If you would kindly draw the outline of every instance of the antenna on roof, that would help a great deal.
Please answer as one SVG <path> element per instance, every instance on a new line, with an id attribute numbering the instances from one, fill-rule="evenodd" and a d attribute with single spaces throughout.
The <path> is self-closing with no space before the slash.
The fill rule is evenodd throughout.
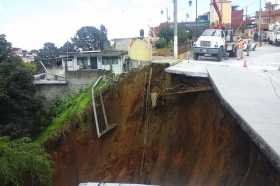
<path id="1" fill-rule="evenodd" d="M 67 40 L 67 62 L 68 60 L 68 38 Z"/>

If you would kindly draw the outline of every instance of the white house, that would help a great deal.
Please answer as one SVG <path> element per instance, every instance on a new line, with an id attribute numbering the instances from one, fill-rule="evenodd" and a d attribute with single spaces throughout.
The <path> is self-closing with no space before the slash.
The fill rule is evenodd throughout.
<path id="1" fill-rule="evenodd" d="M 127 57 L 128 52 L 126 51 L 106 50 L 101 51 L 86 51 L 76 52 L 60 53 L 60 57 L 58 57 L 62 59 L 59 64 L 58 62 L 57 68 L 61 68 L 61 67 L 65 68 L 65 63 L 68 59 L 67 67 L 67 71 L 76 71 L 80 69 L 90 69 L 94 70 L 94 69 L 98 70 L 102 69 L 103 70 L 111 70 L 114 75 L 117 75 L 123 73 L 124 71 L 125 58 Z M 62 60 L 64 61 L 62 64 Z"/>

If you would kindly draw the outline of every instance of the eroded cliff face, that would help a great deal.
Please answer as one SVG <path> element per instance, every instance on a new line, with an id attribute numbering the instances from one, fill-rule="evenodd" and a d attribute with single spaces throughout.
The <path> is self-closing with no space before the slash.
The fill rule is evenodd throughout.
<path id="1" fill-rule="evenodd" d="M 85 121 L 88 125 L 83 129 L 76 129 L 69 135 L 64 137 L 61 144 L 49 151 L 55 162 L 55 171 L 53 185 L 65 186 L 78 185 L 78 183 L 103 181 L 107 182 L 136 183 L 166 185 L 280 185 L 280 175 L 267 159 L 242 130 L 237 122 L 223 106 L 213 90 L 185 93 L 189 90 L 196 90 L 211 86 L 208 80 L 168 74 L 164 72 L 165 65 L 152 65 L 152 71 L 149 68 L 131 72 L 120 77 L 116 91 L 104 93 L 105 105 L 109 124 L 117 124 L 117 127 L 100 138 L 97 138 L 92 108 L 89 104 L 88 117 Z M 143 99 L 149 82 L 149 76 L 152 72 L 150 91 L 158 93 L 157 106 L 152 108 L 150 100 Z M 98 107 L 98 118 L 102 117 L 101 107 Z M 100 118 L 100 124 L 104 123 Z"/>

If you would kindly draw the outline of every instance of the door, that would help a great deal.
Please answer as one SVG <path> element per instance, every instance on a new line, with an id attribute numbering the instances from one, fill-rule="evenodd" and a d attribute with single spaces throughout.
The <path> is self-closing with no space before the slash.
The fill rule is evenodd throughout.
<path id="1" fill-rule="evenodd" d="M 91 69 L 98 69 L 97 61 L 97 57 L 90 57 L 90 61 Z"/>

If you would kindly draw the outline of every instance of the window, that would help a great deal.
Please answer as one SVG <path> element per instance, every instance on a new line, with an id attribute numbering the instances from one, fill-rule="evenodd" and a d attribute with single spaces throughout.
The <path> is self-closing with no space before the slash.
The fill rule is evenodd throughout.
<path id="1" fill-rule="evenodd" d="M 112 64 L 117 65 L 118 63 L 118 57 L 113 57 L 112 60 Z"/>
<path id="2" fill-rule="evenodd" d="M 87 57 L 77 57 L 77 65 L 82 67 L 88 65 Z"/>
<path id="3" fill-rule="evenodd" d="M 269 23 L 269 19 L 263 19 L 263 23 Z"/>
<path id="4" fill-rule="evenodd" d="M 110 65 L 111 62 L 112 64 L 113 65 L 117 65 L 118 63 L 118 57 L 116 56 L 111 56 L 109 57 L 102 57 L 102 65 Z"/>
<path id="5" fill-rule="evenodd" d="M 102 57 L 102 65 L 108 65 L 109 63 L 108 64 L 108 59 L 106 57 Z"/>
<path id="6" fill-rule="evenodd" d="M 216 36 L 220 37 L 221 35 L 219 34 L 221 34 L 218 30 L 212 29 L 206 29 L 202 34 L 202 36 Z"/>

